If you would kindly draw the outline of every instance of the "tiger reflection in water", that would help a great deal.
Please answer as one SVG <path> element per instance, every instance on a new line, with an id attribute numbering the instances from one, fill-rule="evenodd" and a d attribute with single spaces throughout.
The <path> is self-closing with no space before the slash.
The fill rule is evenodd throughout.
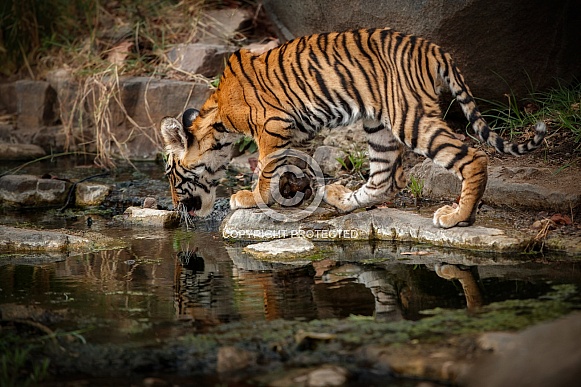
<path id="1" fill-rule="evenodd" d="M 357 308 L 357 313 L 372 313 L 377 319 L 388 321 L 420 318 L 420 310 L 441 306 L 442 299 L 447 299 L 455 307 L 461 307 L 463 303 L 456 295 L 458 290 L 452 286 L 442 285 L 441 280 L 434 282 L 434 272 L 427 267 L 417 270 L 411 265 L 399 264 L 388 267 L 377 265 L 363 265 L 352 262 L 340 262 L 330 259 L 314 262 L 310 265 L 285 270 L 272 268 L 268 270 L 251 259 L 241 260 L 234 255 L 229 255 L 232 260 L 220 268 L 212 258 L 205 259 L 199 249 L 195 248 L 177 253 L 175 276 L 175 302 L 177 315 L 180 319 L 191 322 L 198 327 L 209 327 L 232 321 L 254 319 L 290 319 L 299 318 L 314 319 L 328 317 L 342 318 L 354 312 L 345 309 L 348 305 Z M 471 269 L 448 264 L 435 264 L 434 269 L 436 276 L 449 280 L 458 280 L 463 288 L 467 308 L 472 311 L 484 304 L 478 281 L 478 275 Z M 348 298 L 337 302 L 337 295 Z M 434 285 L 424 286 L 427 282 Z M 349 284 L 360 284 L 355 287 Z"/>

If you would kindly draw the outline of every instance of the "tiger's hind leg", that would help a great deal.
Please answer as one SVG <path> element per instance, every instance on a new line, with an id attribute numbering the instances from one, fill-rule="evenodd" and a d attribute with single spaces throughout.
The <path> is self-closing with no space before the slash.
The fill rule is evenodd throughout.
<path id="1" fill-rule="evenodd" d="M 422 134 L 414 151 L 430 158 L 436 163 L 456 174 L 462 182 L 462 189 L 457 207 L 447 205 L 439 209 L 434 213 L 433 222 L 435 226 L 445 228 L 457 226 L 471 226 L 474 222 L 478 205 L 484 193 L 487 182 L 487 167 L 488 159 L 485 153 L 470 147 L 455 137 L 452 131 L 445 122 L 439 119 L 425 117 L 422 121 L 420 130 Z"/>
<path id="2" fill-rule="evenodd" d="M 369 180 L 355 192 L 339 184 L 333 184 L 322 187 L 324 201 L 343 212 L 349 212 L 359 208 L 381 203 L 391 198 L 407 184 L 402 165 L 403 146 L 395 137 L 387 126 L 383 125 L 372 127 L 364 126 L 368 139 L 370 170 Z"/>

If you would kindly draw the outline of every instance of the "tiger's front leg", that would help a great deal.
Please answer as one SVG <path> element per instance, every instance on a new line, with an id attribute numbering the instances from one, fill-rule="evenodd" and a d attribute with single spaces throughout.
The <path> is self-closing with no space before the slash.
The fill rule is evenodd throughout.
<path id="1" fill-rule="evenodd" d="M 248 190 L 241 190 L 230 196 L 230 206 L 232 210 L 243 208 L 252 208 L 259 207 L 259 204 L 263 203 L 269 205 L 273 203 L 273 196 L 271 193 L 271 178 L 263 169 L 264 161 L 259 161 L 257 168 L 258 170 L 258 179 L 254 188 L 252 191 Z"/>
<path id="2" fill-rule="evenodd" d="M 280 197 L 280 178 L 285 168 L 281 168 L 286 162 L 288 157 L 287 153 L 289 149 L 278 149 L 277 144 L 272 141 L 267 144 L 259 144 L 259 159 L 257 167 L 257 171 L 258 179 L 254 188 L 252 191 L 246 190 L 239 191 L 232 195 L 230 199 L 230 206 L 232 210 L 243 208 L 252 208 L 273 205 Z"/>
<path id="3" fill-rule="evenodd" d="M 381 125 L 373 127 L 364 126 L 368 139 L 370 174 L 367 183 L 354 192 L 339 184 L 333 184 L 322 187 L 323 200 L 343 212 L 349 212 L 359 208 L 370 206 L 384 202 L 391 198 L 407 184 L 402 165 L 402 159 L 403 147 L 386 125 Z"/>

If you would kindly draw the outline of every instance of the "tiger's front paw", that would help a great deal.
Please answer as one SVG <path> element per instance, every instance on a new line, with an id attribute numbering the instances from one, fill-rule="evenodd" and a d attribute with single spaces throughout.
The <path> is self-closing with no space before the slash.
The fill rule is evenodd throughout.
<path id="1" fill-rule="evenodd" d="M 242 208 L 250 208 L 257 207 L 256 201 L 255 201 L 253 192 L 246 190 L 241 190 L 231 195 L 230 201 L 230 209 L 234 210 Z"/>
<path id="2" fill-rule="evenodd" d="M 348 212 L 352 211 L 358 207 L 357 205 L 353 205 L 350 201 L 353 197 L 353 191 L 339 184 L 330 184 L 319 188 L 321 196 L 326 203 L 334 207 L 342 212 Z"/>
<path id="3" fill-rule="evenodd" d="M 447 205 L 440 208 L 434 213 L 433 220 L 433 224 L 437 227 L 446 228 L 450 228 L 456 226 L 464 227 L 472 225 L 475 221 L 472 219 L 467 219 L 460 213 L 460 209 L 457 205 L 453 206 Z"/>

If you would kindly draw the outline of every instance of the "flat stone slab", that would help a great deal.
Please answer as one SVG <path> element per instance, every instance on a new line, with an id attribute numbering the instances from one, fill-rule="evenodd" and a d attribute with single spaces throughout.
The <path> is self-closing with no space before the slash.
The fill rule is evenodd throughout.
<path id="1" fill-rule="evenodd" d="M 273 241 L 259 243 L 246 246 L 246 250 L 252 253 L 266 254 L 275 256 L 289 254 L 303 254 L 312 251 L 315 247 L 313 243 L 307 239 L 300 237 L 289 238 L 273 240 Z"/>
<path id="2" fill-rule="evenodd" d="M 67 251 L 84 250 L 91 244 L 91 240 L 78 236 L 56 231 L 38 230 L 24 229 L 0 225 L 0 251 L 7 251 L 11 252 L 18 251 Z"/>
<path id="3" fill-rule="evenodd" d="M 484 251 L 509 252 L 520 252 L 531 242 L 531 238 L 517 233 L 509 235 L 500 229 L 477 226 L 442 229 L 434 226 L 431 219 L 411 212 L 388 208 L 382 208 L 339 216 L 334 216 L 322 211 L 300 221 L 282 221 L 273 219 L 260 209 L 240 209 L 232 213 L 222 224 L 221 230 L 224 238 L 232 240 L 265 240 L 295 237 L 301 237 L 316 241 L 350 241 L 377 240 L 427 243 L 438 246 Z"/>
<path id="4" fill-rule="evenodd" d="M 122 215 L 116 216 L 115 219 L 119 220 L 123 223 L 133 225 L 157 227 L 171 227 L 179 224 L 179 217 L 177 211 L 159 210 L 150 208 L 128 207 Z"/>

